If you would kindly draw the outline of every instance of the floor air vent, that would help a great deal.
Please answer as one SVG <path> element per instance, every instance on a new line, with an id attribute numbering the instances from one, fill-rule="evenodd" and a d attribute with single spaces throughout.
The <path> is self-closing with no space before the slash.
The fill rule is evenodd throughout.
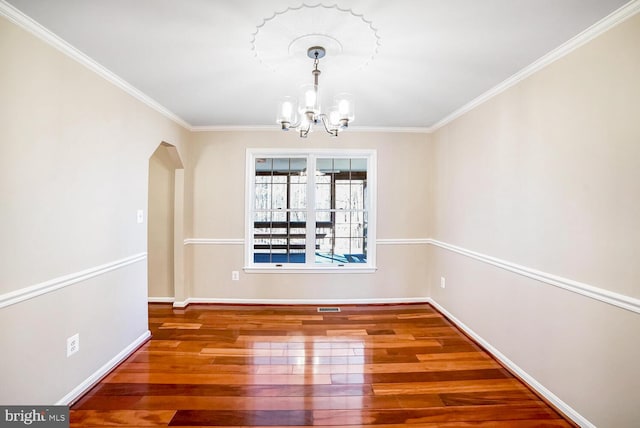
<path id="1" fill-rule="evenodd" d="M 317 312 L 327 313 L 331 313 L 340 312 L 340 308 L 338 307 L 318 307 L 317 310 Z"/>

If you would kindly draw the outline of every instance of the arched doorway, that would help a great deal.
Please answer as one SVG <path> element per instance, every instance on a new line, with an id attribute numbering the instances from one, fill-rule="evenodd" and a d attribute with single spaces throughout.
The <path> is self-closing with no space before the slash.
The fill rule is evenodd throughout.
<path id="1" fill-rule="evenodd" d="M 149 301 L 160 302 L 173 302 L 177 299 L 183 299 L 183 214 L 183 164 L 176 147 L 163 141 L 153 153 L 149 160 L 147 241 L 148 267 L 148 295 Z"/>

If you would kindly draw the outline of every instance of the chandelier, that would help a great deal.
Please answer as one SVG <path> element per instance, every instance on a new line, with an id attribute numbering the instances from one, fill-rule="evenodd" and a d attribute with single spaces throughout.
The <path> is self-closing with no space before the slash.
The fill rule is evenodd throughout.
<path id="1" fill-rule="evenodd" d="M 319 98 L 319 77 L 321 72 L 318 68 L 319 60 L 325 56 L 326 52 L 322 46 L 315 46 L 307 49 L 307 56 L 313 60 L 313 84 L 303 85 L 299 99 L 289 96 L 284 96 L 279 105 L 277 122 L 281 125 L 283 131 L 298 130 L 300 138 L 306 138 L 312 130 L 314 125 L 322 124 L 326 132 L 335 137 L 338 136 L 339 131 L 347 129 L 348 125 L 354 120 L 354 102 L 351 94 L 341 93 L 334 97 L 334 102 L 328 114 L 322 113 Z"/>

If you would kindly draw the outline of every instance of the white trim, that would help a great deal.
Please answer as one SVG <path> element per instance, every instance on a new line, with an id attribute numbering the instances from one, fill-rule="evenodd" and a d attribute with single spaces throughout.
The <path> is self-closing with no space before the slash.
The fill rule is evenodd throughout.
<path id="1" fill-rule="evenodd" d="M 369 265 L 358 267 L 359 263 L 354 263 L 341 265 L 329 264 L 320 266 L 324 267 L 308 266 L 303 266 L 302 263 L 298 264 L 291 263 L 293 264 L 284 264 L 281 266 L 265 266 L 265 267 L 256 265 L 243 267 L 243 271 L 250 274 L 299 274 L 303 273 L 308 274 L 318 274 L 329 273 L 334 274 L 338 273 L 351 274 L 359 274 L 374 273 L 377 271 L 377 267 Z"/>
<path id="2" fill-rule="evenodd" d="M 148 303 L 173 303 L 175 302 L 175 298 L 173 297 L 148 297 Z"/>
<path id="3" fill-rule="evenodd" d="M 430 238 L 392 239 L 376 239 L 376 245 L 433 245 L 474 259 L 523 276 L 572 292 L 636 313 L 640 313 L 640 299 L 618 293 L 535 269 L 490 256 Z M 244 239 L 187 239 L 184 244 L 221 245 L 244 245 Z M 286 273 L 286 269 L 279 268 L 267 269 L 261 267 L 245 268 L 245 271 L 251 271 L 251 273 L 271 273 L 275 272 Z M 331 272 L 340 271 L 347 273 L 372 273 L 376 271 L 376 267 L 368 269 L 364 268 L 350 272 L 346 267 L 336 268 Z M 288 273 L 319 273 L 319 269 L 304 269 L 298 268 Z"/>
<path id="4" fill-rule="evenodd" d="M 205 238 L 189 238 L 184 240 L 184 245 L 244 245 L 244 239 L 240 238 L 227 239 Z M 411 238 L 407 239 L 401 238 L 403 239 L 376 239 L 376 245 L 417 245 L 421 244 L 423 245 L 430 244 L 432 240 L 428 238 Z"/>
<path id="5" fill-rule="evenodd" d="M 404 133 L 425 134 L 429 134 L 433 132 L 432 127 L 385 127 L 363 126 L 350 126 L 348 132 L 361 133 L 367 132 L 376 133 Z"/>
<path id="6" fill-rule="evenodd" d="M 637 313 L 640 313 L 640 299 L 635 298 L 583 283 L 544 272 L 476 252 L 439 241 L 431 239 L 430 244 L 483 262 L 520 275 L 564 289 L 617 307 Z"/>
<path id="7" fill-rule="evenodd" d="M 423 245 L 430 244 L 431 240 L 427 238 L 415 238 L 411 239 L 377 239 L 376 242 L 377 245 Z"/>
<path id="8" fill-rule="evenodd" d="M 63 288 L 89 279 L 121 268 L 126 266 L 146 259 L 147 253 L 145 252 L 84 270 L 74 273 L 56 278 L 34 285 L 0 295 L 0 308 L 19 303 Z"/>
<path id="9" fill-rule="evenodd" d="M 471 101 L 436 123 L 429 128 L 430 132 L 434 132 L 456 119 L 524 80 L 535 73 L 565 56 L 634 15 L 640 11 L 640 0 L 633 0 L 599 21 L 569 40 L 540 58 L 491 89 Z"/>
<path id="10" fill-rule="evenodd" d="M 273 132 L 282 132 L 281 128 L 277 125 L 258 125 L 236 126 L 232 125 L 226 126 L 222 125 L 210 126 L 193 126 L 189 129 L 193 132 Z M 430 127 L 384 127 L 362 126 L 350 126 L 348 130 L 342 132 L 355 133 L 363 133 L 367 132 L 378 133 L 408 133 L 429 134 L 434 130 Z"/>
<path id="11" fill-rule="evenodd" d="M 179 308 L 183 308 L 190 304 L 235 304 L 258 305 L 343 305 L 366 304 L 392 304 L 415 303 L 428 303 L 430 298 L 424 297 L 409 297 L 405 298 L 379 298 L 357 299 L 244 299 L 222 298 L 188 298 L 184 301 L 180 302 L 174 302 L 174 307 Z"/>
<path id="12" fill-rule="evenodd" d="M 13 6 L 9 4 L 4 0 L 0 0 L 0 15 L 4 16 L 10 21 L 44 41 L 111 83 L 136 99 L 187 130 L 192 130 L 192 126 L 156 101 L 136 88 L 132 85 L 94 60 L 77 49 Z"/>
<path id="13" fill-rule="evenodd" d="M 546 399 L 567 416 L 583 428 L 596 428 L 595 426 L 570 406 L 563 401 L 517 365 L 464 323 L 457 318 L 434 300 L 429 297 L 429 303 L 442 313 L 459 328 L 463 331 L 483 347 L 498 360 L 502 364 L 508 368 L 530 387 Z"/>
<path id="14" fill-rule="evenodd" d="M 192 126 L 190 130 L 193 132 L 260 132 L 281 131 L 281 127 L 275 123 L 273 126 L 269 125 L 212 125 Z"/>
<path id="15" fill-rule="evenodd" d="M 147 330 L 124 349 L 95 372 L 56 403 L 56 405 L 69 405 L 81 396 L 101 380 L 105 376 L 133 353 L 151 337 L 151 332 Z"/>
<path id="16" fill-rule="evenodd" d="M 244 245 L 244 239 L 240 238 L 241 239 L 219 239 L 197 238 L 189 238 L 184 240 L 184 245 Z"/>

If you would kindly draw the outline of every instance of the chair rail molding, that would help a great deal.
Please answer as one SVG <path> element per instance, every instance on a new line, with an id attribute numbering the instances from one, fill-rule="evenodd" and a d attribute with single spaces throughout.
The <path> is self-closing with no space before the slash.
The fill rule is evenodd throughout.
<path id="1" fill-rule="evenodd" d="M 429 244 L 442 248 L 494 266 L 523 276 L 591 298 L 636 313 L 640 313 L 640 299 L 607 290 L 594 286 L 524 266 L 450 244 L 433 239 L 429 239 Z"/>
<path id="2" fill-rule="evenodd" d="M 0 295 L 0 308 L 16 304 L 63 288 L 89 279 L 104 274 L 147 259 L 147 253 L 144 252 L 121 259 L 56 278 L 37 284 Z"/>
<path id="3" fill-rule="evenodd" d="M 463 255 L 468 257 L 520 275 L 594 299 L 636 313 L 640 313 L 640 299 L 570 279 L 511 262 L 431 238 L 377 238 L 376 245 L 392 246 L 397 245 L 430 245 Z M 184 240 L 184 245 L 244 245 L 244 238 L 228 239 L 189 238 Z"/>

